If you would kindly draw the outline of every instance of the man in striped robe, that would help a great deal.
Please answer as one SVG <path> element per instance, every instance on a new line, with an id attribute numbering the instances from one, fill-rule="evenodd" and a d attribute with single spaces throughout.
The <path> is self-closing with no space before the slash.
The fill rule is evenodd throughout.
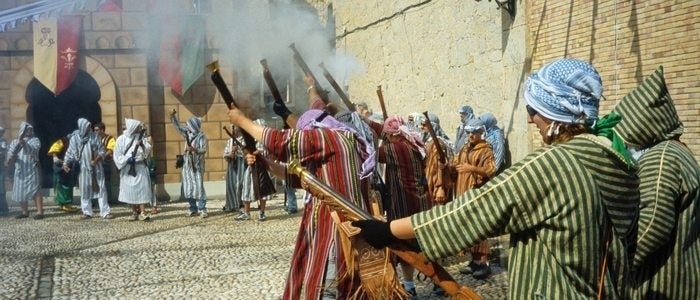
<path id="1" fill-rule="evenodd" d="M 454 180 L 455 184 L 455 194 L 460 195 L 469 190 L 480 187 L 495 175 L 496 169 L 494 155 L 490 144 L 483 139 L 484 129 L 484 123 L 478 118 L 474 118 L 469 120 L 465 129 L 468 135 L 466 144 L 459 153 L 456 154 L 452 162 L 446 168 Z M 460 270 L 461 273 L 470 274 L 475 278 L 483 280 L 487 278 L 491 273 L 489 262 L 490 247 L 488 240 L 484 239 L 470 249 L 472 260 L 468 267 Z"/>
<path id="2" fill-rule="evenodd" d="M 453 148 L 454 147 L 440 125 L 440 121 L 437 115 L 430 113 L 428 115 L 429 119 L 424 121 L 422 125 L 423 132 L 428 134 L 429 138 L 425 144 L 426 157 L 425 158 L 425 175 L 427 183 L 427 189 L 426 193 L 431 207 L 435 205 L 440 205 L 452 201 L 453 197 L 453 191 L 454 183 L 444 169 L 439 168 L 439 157 L 435 143 L 437 143 L 430 136 L 427 122 L 430 122 L 436 134 L 439 143 L 447 162 L 452 161 L 454 157 Z"/>
<path id="3" fill-rule="evenodd" d="M 388 245 L 395 239 L 417 238 L 422 252 L 431 260 L 452 255 L 488 237 L 510 234 L 509 299 L 567 299 L 604 297 L 609 300 L 623 297 L 628 269 L 628 250 L 636 242 L 636 224 L 639 201 L 638 180 L 624 145 L 611 141 L 618 140 L 611 128 L 620 119 L 613 117 L 598 118 L 598 107 L 602 92 L 602 82 L 598 73 L 590 64 L 576 59 L 561 59 L 546 65 L 528 79 L 525 94 L 528 111 L 528 122 L 535 124 L 547 146 L 535 151 L 479 188 L 467 191 L 448 204 L 389 223 L 373 220 L 352 222 L 361 229 L 361 235 L 376 248 Z"/>
<path id="4" fill-rule="evenodd" d="M 5 181 L 6 171 L 4 164 L 6 158 L 7 152 L 7 148 L 8 144 L 4 137 L 5 129 L 6 128 L 0 127 L 0 214 L 5 214 L 9 212 L 9 208 L 6 201 Z"/>
<path id="5" fill-rule="evenodd" d="M 240 127 L 263 144 L 271 157 L 267 161 L 276 176 L 284 176 L 284 167 L 273 163 L 273 159 L 286 163 L 297 158 L 302 166 L 340 194 L 364 209 L 369 211 L 369 206 L 360 188 L 360 181 L 370 175 L 374 164 L 374 150 L 355 130 L 338 121 L 326 112 L 318 109 L 312 109 L 301 115 L 296 123 L 296 129 L 274 129 L 255 124 L 237 109 L 230 109 L 229 114 L 231 122 Z M 337 299 L 348 299 L 359 289 L 359 279 L 343 276 L 348 271 L 340 245 L 337 230 L 330 214 L 331 210 L 318 199 L 307 193 L 289 273 L 285 286 L 283 299 L 317 299 L 331 297 Z M 299 177 L 287 176 L 287 183 L 296 188 L 301 188 Z M 316 106 L 322 106 L 320 99 L 316 99 Z M 309 98 L 319 98 L 315 92 Z"/>
<path id="6" fill-rule="evenodd" d="M 193 216 L 198 214 L 202 218 L 206 218 L 208 215 L 206 207 L 207 199 L 203 178 L 205 163 L 205 157 L 208 147 L 208 141 L 205 135 L 201 130 L 201 119 L 197 117 L 192 117 L 187 121 L 186 125 L 181 124 L 175 111 L 173 110 L 170 116 L 172 124 L 176 129 L 186 140 L 184 162 L 181 172 L 181 177 L 183 196 L 188 202 L 189 206 L 187 216 Z"/>
<path id="7" fill-rule="evenodd" d="M 483 122 L 484 126 L 485 132 L 483 136 L 484 140 L 491 146 L 493 153 L 495 161 L 496 173 L 500 172 L 503 169 L 506 156 L 506 144 L 504 136 L 503 130 L 497 126 L 497 121 L 493 113 L 487 112 L 478 117 Z"/>
<path id="8" fill-rule="evenodd" d="M 117 139 L 113 154 L 113 158 L 120 175 L 119 201 L 130 205 L 132 210 L 132 221 L 138 220 L 140 215 L 142 220 L 146 221 L 150 219 L 150 214 L 146 214 L 145 205 L 151 202 L 152 198 L 152 191 L 150 181 L 150 176 L 146 161 L 151 151 L 152 147 L 148 139 L 144 137 L 143 127 L 141 121 L 126 118 L 125 123 L 126 128 L 123 132 Z"/>
<path id="9" fill-rule="evenodd" d="M 684 129 L 665 84 L 662 67 L 659 68 L 638 87 L 625 96 L 612 111 L 622 115 L 622 121 L 614 129 L 639 158 L 640 196 L 641 200 L 637 246 L 632 263 L 632 282 L 630 299 L 700 299 L 700 196 L 700 166 L 689 149 L 680 139 Z"/>
<path id="10" fill-rule="evenodd" d="M 247 165 L 244 158 L 243 149 L 239 145 L 245 143 L 240 135 L 240 129 L 234 126 L 231 127 L 233 137 L 229 138 L 225 147 L 223 156 L 226 162 L 227 167 L 226 176 L 226 190 L 224 211 L 229 211 L 238 212 L 243 204 L 241 199 L 242 187 L 241 183 L 243 174 Z M 236 139 L 237 143 L 233 141 Z"/>
<path id="11" fill-rule="evenodd" d="M 38 212 L 33 219 L 43 219 L 43 200 L 40 193 L 39 160 L 39 151 L 41 144 L 39 139 L 33 135 L 33 126 L 25 122 L 21 122 L 18 134 L 18 138 L 13 140 L 10 144 L 5 162 L 5 166 L 14 168 L 14 176 L 12 192 L 12 201 L 20 204 L 21 214 L 16 218 L 25 218 L 29 216 L 28 207 L 28 200 L 33 199 Z"/>
<path id="12" fill-rule="evenodd" d="M 73 134 L 70 139 L 68 148 L 64 158 L 63 168 L 65 172 L 70 172 L 71 167 L 75 167 L 75 162 L 79 163 L 80 171 L 78 177 L 78 183 L 80 188 L 81 198 L 81 206 L 82 214 L 81 219 L 88 219 L 92 217 L 93 213 L 91 199 L 97 198 L 100 211 L 100 216 L 105 219 L 113 219 L 107 197 L 103 169 L 101 161 L 105 154 L 105 150 L 97 134 L 93 132 L 90 122 L 87 119 L 81 118 L 77 120 L 78 126 L 77 134 Z"/>
<path id="13" fill-rule="evenodd" d="M 430 206 L 425 193 L 425 166 L 424 162 L 425 150 L 421 138 L 418 133 L 408 127 L 400 116 L 391 116 L 382 124 L 371 122 L 370 126 L 374 131 L 382 134 L 386 139 L 377 150 L 377 161 L 386 165 L 385 183 L 390 195 L 390 203 L 385 203 L 384 208 L 387 212 L 388 221 L 409 216 L 415 213 L 426 210 Z M 409 294 L 415 296 L 416 292 L 413 280 L 415 268 L 406 262 L 401 261 L 404 287 Z"/>

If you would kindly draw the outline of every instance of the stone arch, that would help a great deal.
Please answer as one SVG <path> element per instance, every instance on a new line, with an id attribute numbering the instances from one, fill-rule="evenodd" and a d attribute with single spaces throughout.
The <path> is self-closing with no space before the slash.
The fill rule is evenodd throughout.
<path id="1" fill-rule="evenodd" d="M 99 120 L 104 122 L 109 132 L 118 132 L 117 103 L 117 98 L 116 86 L 112 78 L 106 68 L 96 60 L 90 57 L 85 57 L 84 63 L 81 69 L 81 73 L 78 77 L 88 77 L 91 86 L 95 86 L 98 91 L 96 105 L 98 112 Z M 12 83 L 10 91 L 10 112 L 11 120 L 10 125 L 11 129 L 10 133 L 15 132 L 21 122 L 32 118 L 34 109 L 30 105 L 28 97 L 30 96 L 30 87 L 36 87 L 37 82 L 33 75 L 33 60 L 29 59 L 17 72 Z M 50 169 L 48 158 L 44 150 L 40 155 L 42 163 L 42 169 Z M 50 185 L 50 176 L 44 175 L 43 185 L 46 186 Z M 47 149 L 49 145 L 42 145 L 42 149 Z M 43 141 L 44 144 L 48 142 Z"/>

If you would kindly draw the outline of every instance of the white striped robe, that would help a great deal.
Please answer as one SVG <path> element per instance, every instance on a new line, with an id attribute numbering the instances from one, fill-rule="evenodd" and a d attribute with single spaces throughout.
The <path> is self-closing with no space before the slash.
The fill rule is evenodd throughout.
<path id="1" fill-rule="evenodd" d="M 39 151 L 41 144 L 39 139 L 35 137 L 27 137 L 24 144 L 17 154 L 17 157 L 14 164 L 14 178 L 12 190 L 12 202 L 25 202 L 33 199 L 40 189 L 39 164 Z M 6 160 L 6 162 L 10 160 L 14 152 L 19 145 L 19 140 L 15 139 L 9 144 Z"/>
<path id="2" fill-rule="evenodd" d="M 119 201 L 130 204 L 147 204 L 151 202 L 152 198 L 152 193 L 149 170 L 146 163 L 149 153 L 151 152 L 152 146 L 147 139 L 143 138 L 143 147 L 138 144 L 137 134 L 128 135 L 124 134 L 117 138 L 113 156 L 117 169 L 119 169 L 120 177 Z M 131 167 L 127 162 L 128 158 L 131 157 L 134 150 L 138 146 L 138 149 L 134 157 L 135 159 L 134 169 L 136 176 L 129 175 L 128 173 Z"/>
<path id="3" fill-rule="evenodd" d="M 207 198 L 203 182 L 203 176 L 205 165 L 205 161 L 204 157 L 207 150 L 208 144 L 206 136 L 202 133 L 197 135 L 192 138 L 186 127 L 179 122 L 177 115 L 172 115 L 171 121 L 180 134 L 186 139 L 192 139 L 190 142 L 193 147 L 197 149 L 197 153 L 184 153 L 184 163 L 181 169 L 181 176 L 183 195 L 184 199 L 206 200 Z"/>
<path id="4" fill-rule="evenodd" d="M 104 159 L 105 153 L 105 149 L 100 140 L 100 138 L 95 132 L 89 132 L 87 141 L 83 143 L 82 138 L 77 134 L 72 135 L 64 159 L 66 163 L 75 161 L 79 161 L 80 165 L 79 181 L 78 182 L 81 194 L 81 199 L 88 199 L 101 198 L 106 199 L 105 180 L 102 163 L 97 163 L 94 167 L 90 163 L 94 155 L 97 155 Z M 92 188 L 92 172 L 94 172 L 99 186 L 99 192 L 94 192 Z"/>

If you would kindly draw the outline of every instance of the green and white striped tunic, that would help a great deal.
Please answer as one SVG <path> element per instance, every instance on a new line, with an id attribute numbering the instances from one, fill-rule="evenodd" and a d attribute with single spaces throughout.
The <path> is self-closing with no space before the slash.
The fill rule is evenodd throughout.
<path id="1" fill-rule="evenodd" d="M 612 261 L 606 273 L 605 298 L 616 298 L 624 292 L 622 282 L 627 271 L 626 243 L 634 243 L 639 200 L 638 183 L 634 168 L 628 168 L 621 157 L 608 146 L 609 142 L 585 133 L 564 144 L 544 147 L 534 152 L 481 187 L 464 193 L 452 202 L 412 216 L 411 221 L 424 254 L 432 260 L 454 254 L 487 238 L 510 233 L 509 290 L 511 299 L 592 298 L 596 296 L 608 229 L 612 228 L 613 236 L 608 261 Z"/>
<path id="2" fill-rule="evenodd" d="M 639 160 L 640 168 L 639 174 L 640 180 L 641 204 L 639 227 L 638 247 L 633 260 L 634 276 L 631 298 L 636 299 L 700 299 L 700 218 L 700 167 L 687 147 L 674 139 L 660 143 L 646 151 Z"/>

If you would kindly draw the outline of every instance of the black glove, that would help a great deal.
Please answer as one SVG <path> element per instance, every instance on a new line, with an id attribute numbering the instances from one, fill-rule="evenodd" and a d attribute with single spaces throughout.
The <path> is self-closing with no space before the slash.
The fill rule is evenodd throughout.
<path id="1" fill-rule="evenodd" d="M 391 233 L 389 222 L 380 221 L 376 220 L 360 220 L 358 221 L 354 221 L 350 224 L 353 226 L 361 229 L 360 234 L 365 241 L 370 245 L 378 249 L 382 249 L 393 243 L 398 242 L 398 238 Z"/>
<path id="2" fill-rule="evenodd" d="M 274 101 L 273 106 L 273 111 L 279 116 L 286 122 L 286 120 L 292 113 L 287 107 L 285 104 L 278 101 Z"/>

